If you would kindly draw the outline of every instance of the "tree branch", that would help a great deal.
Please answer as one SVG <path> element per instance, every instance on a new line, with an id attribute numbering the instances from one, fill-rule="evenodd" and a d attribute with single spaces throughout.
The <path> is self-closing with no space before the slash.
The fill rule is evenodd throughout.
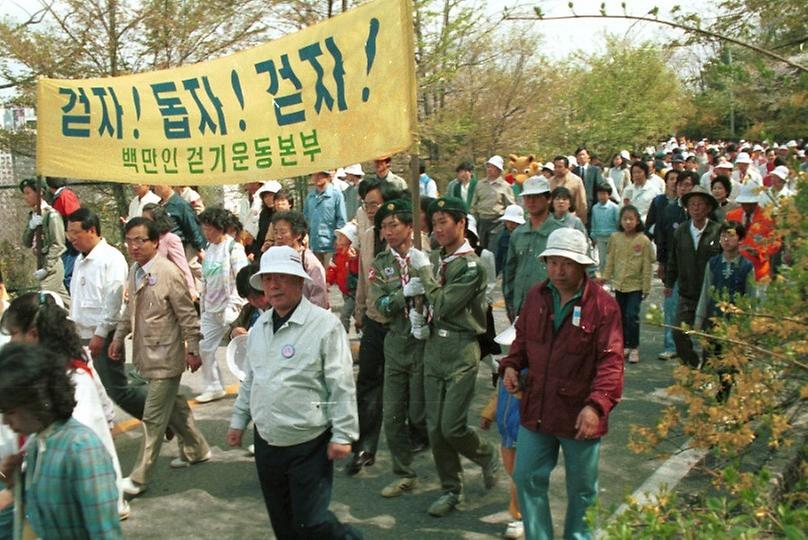
<path id="1" fill-rule="evenodd" d="M 572 15 L 554 16 L 522 16 L 508 15 L 504 20 L 521 20 L 544 21 L 579 19 L 619 19 L 649 22 L 664 25 L 735 44 L 741 47 L 748 48 L 792 67 L 803 73 L 808 73 L 808 67 L 790 60 L 785 57 L 770 50 L 737 39 L 700 28 L 668 20 L 651 17 L 631 15 L 619 15 L 597 14 L 583 15 L 573 14 Z"/>

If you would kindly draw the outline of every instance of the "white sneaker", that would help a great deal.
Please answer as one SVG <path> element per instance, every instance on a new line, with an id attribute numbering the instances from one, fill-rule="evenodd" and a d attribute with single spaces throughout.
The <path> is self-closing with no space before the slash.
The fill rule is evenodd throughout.
<path id="1" fill-rule="evenodd" d="M 636 349 L 630 349 L 630 351 L 628 357 L 628 362 L 634 364 L 639 363 L 640 360 L 639 353 L 638 349 L 634 348 Z"/>
<path id="2" fill-rule="evenodd" d="M 225 390 L 221 390 L 217 391 L 207 391 L 195 397 L 195 401 L 199 403 L 206 403 L 215 401 L 226 397 L 226 393 Z"/>
<path id="3" fill-rule="evenodd" d="M 516 539 L 524 537 L 524 527 L 522 521 L 513 521 L 508 524 L 505 532 L 503 537 L 510 539 Z"/>
<path id="4" fill-rule="evenodd" d="M 203 463 L 210 460 L 212 455 L 210 450 L 207 454 L 198 460 L 191 462 L 187 461 L 180 457 L 173 459 L 170 463 L 170 468 L 184 468 L 201 463 Z"/>
<path id="5" fill-rule="evenodd" d="M 141 494 L 147 490 L 147 486 L 138 484 L 133 481 L 128 477 L 122 479 L 121 484 L 121 488 L 125 494 L 131 497 L 135 497 Z"/>
<path id="6" fill-rule="evenodd" d="M 247 447 L 247 452 L 249 456 L 254 456 L 255 454 L 255 448 L 254 444 L 252 444 Z"/>
<path id="7" fill-rule="evenodd" d="M 130 517 L 130 507 L 129 503 L 124 499 L 119 505 L 118 512 L 119 510 L 119 517 L 120 521 L 124 521 Z"/>

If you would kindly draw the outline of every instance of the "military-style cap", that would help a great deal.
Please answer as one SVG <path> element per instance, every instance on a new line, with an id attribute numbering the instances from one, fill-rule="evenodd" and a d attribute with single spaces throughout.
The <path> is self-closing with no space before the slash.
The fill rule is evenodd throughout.
<path id="1" fill-rule="evenodd" d="M 451 211 L 460 213 L 465 216 L 468 212 L 467 204 L 460 198 L 449 196 L 443 196 L 433 201 L 428 208 L 428 213 L 430 220 L 435 212 L 442 211 Z"/>
<path id="2" fill-rule="evenodd" d="M 384 202 L 377 211 L 374 217 L 375 227 L 380 228 L 382 220 L 391 215 L 408 214 L 412 214 L 412 209 L 411 200 L 402 198 L 400 199 L 396 199 Z"/>

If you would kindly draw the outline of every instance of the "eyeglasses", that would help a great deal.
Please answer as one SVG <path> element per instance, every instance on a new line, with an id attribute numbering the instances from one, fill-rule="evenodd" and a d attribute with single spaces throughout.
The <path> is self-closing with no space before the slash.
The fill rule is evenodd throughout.
<path id="1" fill-rule="evenodd" d="M 143 237 L 136 237 L 132 238 L 130 237 L 126 237 L 125 240 L 126 245 L 131 246 L 138 247 L 143 245 L 144 243 L 149 241 L 149 238 Z"/>
<path id="2" fill-rule="evenodd" d="M 377 209 L 384 203 L 372 202 L 363 202 L 363 207 L 367 209 Z"/>

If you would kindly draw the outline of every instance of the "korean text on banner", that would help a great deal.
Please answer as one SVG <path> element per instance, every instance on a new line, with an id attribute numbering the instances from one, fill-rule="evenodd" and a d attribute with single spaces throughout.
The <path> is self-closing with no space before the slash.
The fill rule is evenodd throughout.
<path id="1" fill-rule="evenodd" d="M 117 77 L 76 80 L 39 79 L 38 85 L 37 171 L 40 175 L 151 184 L 210 184 L 243 182 L 308 174 L 405 150 L 411 146 L 415 129 L 415 84 L 412 22 L 410 0 L 375 0 L 341 15 L 272 42 L 219 59 L 173 69 Z"/>

